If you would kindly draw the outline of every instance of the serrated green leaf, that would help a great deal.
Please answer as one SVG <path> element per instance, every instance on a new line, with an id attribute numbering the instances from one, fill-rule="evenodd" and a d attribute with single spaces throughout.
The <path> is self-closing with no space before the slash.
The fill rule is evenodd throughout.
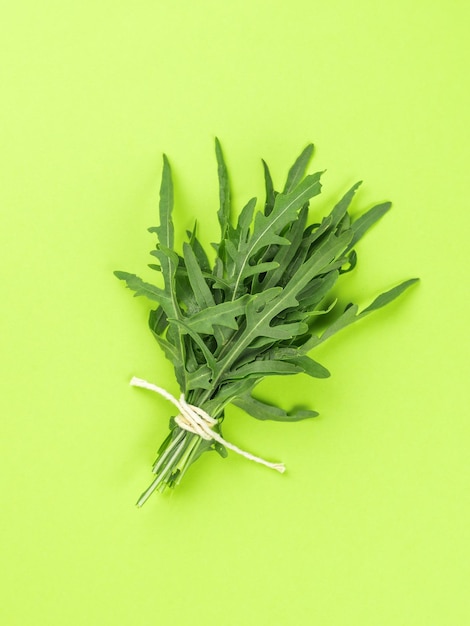
<path id="1" fill-rule="evenodd" d="M 266 162 L 263 159 L 262 161 L 264 172 L 265 183 L 266 197 L 265 202 L 264 213 L 267 217 L 272 212 L 274 205 L 275 201 L 276 193 L 274 189 L 273 183 L 269 168 Z"/>
<path id="2" fill-rule="evenodd" d="M 257 360 L 232 370 L 228 371 L 223 377 L 223 381 L 244 379 L 247 378 L 255 378 L 259 379 L 266 376 L 279 375 L 291 375 L 304 372 L 301 367 L 287 361 L 261 360 Z"/>
<path id="3" fill-rule="evenodd" d="M 348 231 L 337 236 L 333 232 L 321 243 L 312 255 L 297 271 L 286 286 L 284 288 L 282 296 L 278 297 L 279 302 L 277 306 L 282 305 L 283 300 L 288 300 L 290 296 L 299 294 L 311 281 L 324 272 L 329 263 L 339 255 L 349 243 L 351 235 Z"/>
<path id="4" fill-rule="evenodd" d="M 152 331 L 157 334 L 160 335 L 165 331 L 168 326 L 168 319 L 160 305 L 158 308 L 150 311 L 149 318 L 149 326 Z"/>
<path id="5" fill-rule="evenodd" d="M 353 250 L 355 249 L 351 250 L 347 257 L 347 262 L 348 266 L 346 268 L 343 266 L 339 269 L 339 273 L 341 274 L 348 273 L 354 269 L 357 263 L 357 254 L 355 250 Z"/>
<path id="6" fill-rule="evenodd" d="M 205 280 L 194 252 L 190 245 L 184 242 L 183 247 L 183 252 L 188 278 L 196 300 L 200 308 L 203 309 L 216 305 L 211 291 Z"/>
<path id="7" fill-rule="evenodd" d="M 197 221 L 196 221 L 192 232 L 190 236 L 189 243 L 195 255 L 200 268 L 203 273 L 210 273 L 211 269 L 207 255 L 203 247 L 198 239 L 196 235 L 197 225 Z"/>
<path id="8" fill-rule="evenodd" d="M 205 363 L 197 369 L 187 374 L 187 391 L 198 389 L 203 389 L 207 390 L 211 389 L 213 373 L 209 367 Z"/>
<path id="9" fill-rule="evenodd" d="M 288 413 L 277 406 L 263 402 L 254 398 L 249 394 L 245 394 L 236 398 L 232 403 L 256 419 L 263 420 L 290 422 L 294 422 L 312 418 L 318 416 L 318 412 L 310 410 L 295 410 Z"/>
<path id="10" fill-rule="evenodd" d="M 304 288 L 321 270 L 327 263 L 347 245 L 350 239 L 350 233 L 343 233 L 338 237 L 332 233 L 317 250 L 314 256 L 307 261 L 284 289 L 271 289 L 252 296 L 246 308 L 246 331 L 234 347 L 231 353 L 220 362 L 220 378 L 229 369 L 232 363 L 236 361 L 240 353 L 246 348 L 259 336 L 270 337 L 281 340 L 291 339 L 296 335 L 301 335 L 309 330 L 305 323 L 283 324 L 272 326 L 271 322 L 276 315 L 285 309 L 297 306 L 296 294 Z"/>
<path id="11" fill-rule="evenodd" d="M 236 259 L 237 255 L 237 247 L 233 241 L 227 239 L 223 243 L 222 249 L 225 249 L 226 253 L 225 258 L 225 267 L 227 271 L 232 267 Z"/>
<path id="12" fill-rule="evenodd" d="M 299 307 L 308 310 L 314 310 L 332 290 L 339 276 L 339 272 L 335 271 L 331 271 L 326 274 L 316 278 L 309 282 L 305 288 L 298 294 Z"/>
<path id="13" fill-rule="evenodd" d="M 417 278 L 413 278 L 405 281 L 393 288 L 385 292 L 380 295 L 367 307 L 362 311 L 360 315 L 361 317 L 373 311 L 383 307 L 390 303 L 402 294 L 406 290 L 411 286 L 420 280 Z"/>
<path id="14" fill-rule="evenodd" d="M 353 222 L 351 226 L 353 233 L 353 237 L 349 246 L 350 249 L 356 245 L 356 244 L 373 225 L 391 209 L 391 202 L 384 202 L 373 207 Z"/>
<path id="15" fill-rule="evenodd" d="M 221 233 L 221 242 L 225 239 L 230 224 L 231 208 L 231 197 L 228 173 L 220 143 L 217 137 L 215 141 L 216 154 L 218 169 L 219 191 L 219 209 L 217 214 L 219 221 Z"/>
<path id="16" fill-rule="evenodd" d="M 171 169 L 167 156 L 163 154 L 163 168 L 160 192 L 159 212 L 160 220 L 160 226 L 148 228 L 149 232 L 155 232 L 158 237 L 159 243 L 169 249 L 173 249 L 174 243 L 174 228 L 172 216 L 174 197 Z"/>
<path id="17" fill-rule="evenodd" d="M 244 279 L 255 275 L 263 274 L 270 271 L 278 269 L 280 265 L 277 261 L 268 261 L 270 262 L 259 263 L 255 265 L 247 265 L 244 270 L 243 277 Z"/>
<path id="18" fill-rule="evenodd" d="M 301 335 L 308 331 L 308 325 L 302 321 L 298 322 L 281 323 L 273 325 L 268 324 L 264 325 L 259 329 L 263 336 L 267 337 L 271 337 L 278 340 L 284 341 L 292 339 L 297 335 Z"/>
<path id="19" fill-rule="evenodd" d="M 201 351 L 207 363 L 213 374 L 217 371 L 217 363 L 213 355 L 198 332 L 187 323 L 187 319 L 180 318 L 178 319 L 173 319 L 169 318 L 170 326 L 169 332 L 174 329 L 178 329 L 179 336 L 186 333 L 189 334 L 196 345 Z"/>
<path id="20" fill-rule="evenodd" d="M 298 219 L 294 221 L 290 229 L 285 235 L 289 242 L 289 246 L 281 246 L 274 257 L 274 261 L 278 263 L 279 267 L 263 281 L 262 286 L 264 290 L 274 287 L 280 283 L 285 273 L 291 262 L 297 253 L 302 240 L 305 226 L 308 214 L 308 207 L 303 207 L 299 213 Z"/>
<path id="21" fill-rule="evenodd" d="M 280 283 L 284 286 L 295 276 L 306 261 L 315 255 L 326 239 L 328 243 L 328 236 L 335 236 L 331 215 L 322 220 L 321 224 L 308 226 L 304 231 L 302 240 L 294 256 L 291 261 L 286 267 Z M 335 235 L 339 236 L 340 232 Z M 326 265 L 324 270 L 326 272 Z"/>
<path id="22" fill-rule="evenodd" d="M 356 304 L 348 306 L 341 316 L 323 332 L 322 336 L 312 343 L 311 347 L 316 347 L 344 328 L 361 319 L 372 312 L 387 305 L 398 297 L 411 286 L 420 279 L 410 279 L 387 291 L 378 296 L 369 306 L 365 308 L 362 312 L 358 313 L 358 307 Z"/>
<path id="23" fill-rule="evenodd" d="M 352 186 L 335 206 L 331 213 L 331 218 L 333 226 L 337 226 L 341 221 L 347 214 L 347 211 L 358 189 L 361 185 L 363 181 L 359 181 Z"/>
<path id="24" fill-rule="evenodd" d="M 238 241 L 237 250 L 240 246 L 240 244 L 245 244 L 249 233 L 249 229 L 252 222 L 255 208 L 257 202 L 257 198 L 253 196 L 243 208 L 240 214 L 237 222 L 236 233 L 236 237 Z M 234 245 L 235 248 L 235 242 Z"/>
<path id="25" fill-rule="evenodd" d="M 163 337 L 152 331 L 153 336 L 163 351 L 167 359 L 177 368 L 183 369 L 183 364 L 180 360 L 178 352 L 174 345 L 167 341 Z"/>
<path id="26" fill-rule="evenodd" d="M 163 267 L 168 273 L 168 264 L 173 264 L 174 268 L 178 268 L 179 264 L 179 258 L 178 254 L 174 251 L 160 244 L 159 243 L 157 249 L 151 251 L 150 254 L 156 257 L 160 260 L 160 270 L 163 274 Z"/>
<path id="27" fill-rule="evenodd" d="M 300 369 L 309 376 L 317 378 L 326 378 L 330 376 L 330 371 L 316 361 L 307 356 L 297 356 L 293 358 L 286 359 L 286 361 L 293 364 Z"/>
<path id="28" fill-rule="evenodd" d="M 312 157 L 314 148 L 313 144 L 308 144 L 298 157 L 289 171 L 283 192 L 283 194 L 288 194 L 301 182 L 304 177 L 307 166 Z"/>
<path id="29" fill-rule="evenodd" d="M 322 343 L 323 342 L 344 328 L 348 326 L 357 320 L 358 305 L 351 305 L 324 331 L 318 343 Z"/>
<path id="30" fill-rule="evenodd" d="M 320 179 L 322 172 L 307 176 L 290 194 L 277 194 L 273 210 L 268 217 L 259 212 L 255 216 L 252 236 L 240 249 L 235 274 L 234 299 L 238 294 L 238 288 L 242 280 L 244 269 L 254 254 L 264 247 L 273 244 L 289 244 L 289 241 L 279 235 L 286 225 L 298 218 L 297 213 L 307 201 L 316 195 L 321 191 Z"/>
<path id="31" fill-rule="evenodd" d="M 128 288 L 135 292 L 133 296 L 145 296 L 150 300 L 158 302 L 164 310 L 170 310 L 170 300 L 166 293 L 161 289 L 149 283 L 145 282 L 140 278 L 134 274 L 121 271 L 115 271 L 114 274 L 117 278 L 126 282 Z"/>
<path id="32" fill-rule="evenodd" d="M 204 334 L 213 334 L 215 325 L 223 326 L 235 330 L 239 329 L 236 318 L 245 313 L 245 309 L 248 301 L 249 296 L 243 296 L 234 301 L 224 302 L 204 309 L 192 316 L 185 319 L 185 324 L 196 332 Z"/>

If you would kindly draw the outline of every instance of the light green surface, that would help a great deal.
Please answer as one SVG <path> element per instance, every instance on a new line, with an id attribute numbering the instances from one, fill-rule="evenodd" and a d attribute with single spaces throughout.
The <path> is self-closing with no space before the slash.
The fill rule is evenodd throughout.
<path id="1" fill-rule="evenodd" d="M 0 466 L 2 505 L 0 524 L 1 559 L 0 624 L 7 626 L 145 626 L 153 624 L 247 626 L 460 626 L 468 623 L 468 478 L 469 418 L 467 405 L 468 181 L 468 10 L 466 2 L 289 1 L 282 6 L 259 0 L 228 5 L 220 2 L 35 2 L 20 0 L 3 7 L 0 40 L 2 67 L 1 128 L 2 370 Z M 114 268 L 142 273 L 154 240 L 144 229 L 155 224 L 162 151 L 168 152 L 174 168 L 178 208 L 175 218 L 181 235 L 197 214 L 207 242 L 215 231 L 217 196 L 213 137 L 217 134 L 223 142 L 238 204 L 262 189 L 261 156 L 267 159 L 279 184 L 287 167 L 309 140 L 318 145 L 314 168 L 326 169 L 323 206 L 359 178 L 365 181 L 357 202 L 358 209 L 382 199 L 393 199 L 394 209 L 360 245 L 358 271 L 344 282 L 344 296 L 365 304 L 381 289 L 418 274 L 423 282 L 398 303 L 353 327 L 318 350 L 315 356 L 333 371 L 330 380 L 281 379 L 270 392 L 287 407 L 303 397 L 322 414 L 316 420 L 291 425 L 260 423 L 233 409 L 226 420 L 225 437 L 251 451 L 288 464 L 284 477 L 230 454 L 228 461 L 209 454 L 188 474 L 185 484 L 170 497 L 155 497 L 140 511 L 133 504 L 150 479 L 150 466 L 172 408 L 155 395 L 127 387 L 131 374 L 146 377 L 177 392 L 171 370 L 146 328 L 147 302 L 134 299 L 112 275 Z"/>

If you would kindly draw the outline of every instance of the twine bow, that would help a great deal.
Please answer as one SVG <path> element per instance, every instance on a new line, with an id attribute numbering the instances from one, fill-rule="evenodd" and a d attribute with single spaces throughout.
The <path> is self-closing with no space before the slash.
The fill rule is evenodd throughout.
<path id="1" fill-rule="evenodd" d="M 285 465 L 281 463 L 272 463 L 265 460 L 241 449 L 222 438 L 213 428 L 218 422 L 204 410 L 194 405 L 189 404 L 185 399 L 184 394 L 178 399 L 164 389 L 137 377 L 133 377 L 130 382 L 131 386 L 141 387 L 156 392 L 172 403 L 177 408 L 179 412 L 175 419 L 176 424 L 181 428 L 197 435 L 206 440 L 214 440 L 229 449 L 246 458 L 282 473 L 286 470 Z"/>

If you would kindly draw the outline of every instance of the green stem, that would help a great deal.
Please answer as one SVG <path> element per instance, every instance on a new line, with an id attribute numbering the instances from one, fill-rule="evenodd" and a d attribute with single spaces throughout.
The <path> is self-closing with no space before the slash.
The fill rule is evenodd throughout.
<path id="1" fill-rule="evenodd" d="M 180 459 L 180 455 L 184 450 L 186 442 L 184 436 L 182 440 L 175 444 L 175 440 L 171 443 L 169 447 L 171 451 L 176 449 L 159 474 L 147 489 L 142 494 L 137 502 L 137 506 L 141 507 L 160 484 L 168 475 L 172 471 L 175 466 L 175 462 Z"/>
<path id="2" fill-rule="evenodd" d="M 202 438 L 196 435 L 192 439 L 191 445 L 187 449 L 181 458 L 177 466 L 177 470 L 180 470 L 176 481 L 176 485 L 179 485 L 182 479 L 188 468 L 189 468 L 202 440 Z"/>
<path id="3" fill-rule="evenodd" d="M 160 452 L 154 464 L 152 471 L 157 475 L 148 488 L 143 492 L 137 502 L 137 506 L 140 507 L 145 503 L 155 490 L 164 491 L 166 487 L 173 487 L 179 484 L 182 478 L 197 456 L 201 451 L 201 446 L 204 442 L 210 448 L 210 442 L 204 440 L 199 436 L 178 427 L 178 432 L 171 437 L 167 437 L 161 447 Z M 203 403 L 197 401 L 198 393 L 193 391 L 188 394 L 187 401 L 203 408 Z M 216 419 L 224 408 L 218 405 L 212 413 Z"/>
<path id="4" fill-rule="evenodd" d="M 160 468 L 165 460 L 169 455 L 176 445 L 184 438 L 185 434 L 185 430 L 181 430 L 178 434 L 170 443 L 167 449 L 161 453 L 154 464 L 152 469 L 153 473 L 158 474 Z"/>

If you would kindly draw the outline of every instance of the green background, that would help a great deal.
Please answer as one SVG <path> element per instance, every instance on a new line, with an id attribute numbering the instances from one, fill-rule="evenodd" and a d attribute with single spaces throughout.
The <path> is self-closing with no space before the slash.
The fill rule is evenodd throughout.
<path id="1" fill-rule="evenodd" d="M 467 356 L 468 186 L 468 3 L 462 0 L 397 2 L 291 0 L 280 6 L 264 0 L 237 3 L 134 1 L 71 2 L 3 2 L 1 32 L 1 333 L 1 575 L 0 623 L 10 626 L 195 624 L 200 625 L 443 626 L 468 624 L 470 617 L 465 595 L 469 573 Z M 145 228 L 156 224 L 162 151 L 168 154 L 174 169 L 179 237 L 197 215 L 205 243 L 216 235 L 217 185 L 213 141 L 216 134 L 222 141 L 231 174 L 236 205 L 263 191 L 261 156 L 269 162 L 279 187 L 292 161 L 309 140 L 317 146 L 313 169 L 327 169 L 320 207 L 325 207 L 357 179 L 365 179 L 354 209 L 359 212 L 377 201 L 392 199 L 394 210 L 360 243 L 358 271 L 344 279 L 342 300 L 367 304 L 379 291 L 416 274 L 423 280 L 400 301 L 337 336 L 315 354 L 333 372 L 329 380 L 275 379 L 263 389 L 288 408 L 302 398 L 322 414 L 318 419 L 295 424 L 262 423 L 230 409 L 224 431 L 227 438 L 250 451 L 288 464 L 284 477 L 231 454 L 225 462 L 214 454 L 205 456 L 170 497 L 154 496 L 141 511 L 133 503 L 151 479 L 150 466 L 165 432 L 172 407 L 156 395 L 127 386 L 134 374 L 177 391 L 172 371 L 146 327 L 148 302 L 133 297 L 111 274 L 117 268 L 151 276 L 149 252 L 155 241 Z"/>

